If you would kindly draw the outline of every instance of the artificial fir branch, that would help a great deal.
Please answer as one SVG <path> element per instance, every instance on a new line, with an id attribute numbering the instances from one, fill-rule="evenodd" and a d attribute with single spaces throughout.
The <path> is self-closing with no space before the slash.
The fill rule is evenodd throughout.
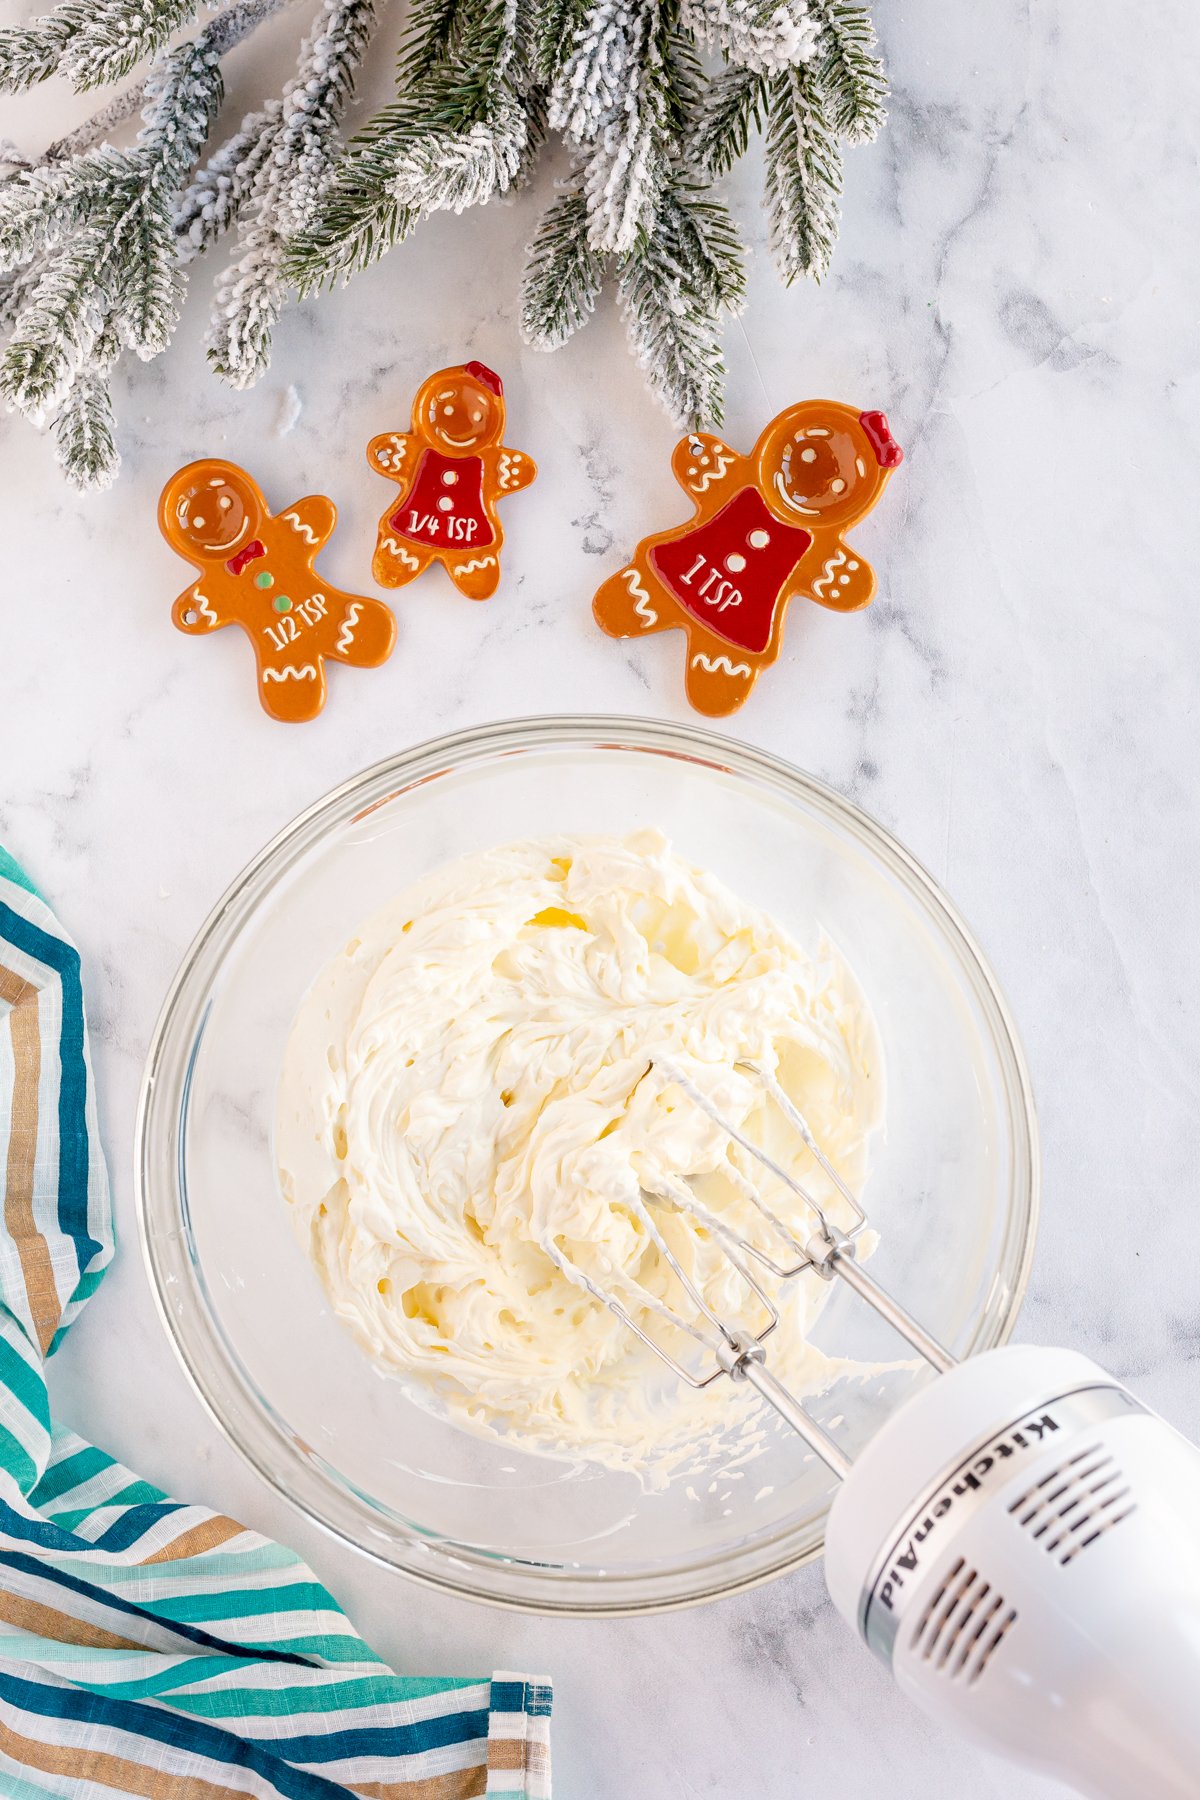
<path id="1" fill-rule="evenodd" d="M 85 14 L 65 46 L 58 72 L 66 74 L 77 91 L 85 91 L 126 76 L 145 58 L 165 46 L 177 30 L 193 18 L 197 0 L 145 0 L 135 11 L 126 0 L 88 0 L 86 10 L 71 0 L 72 8 Z"/>
<path id="2" fill-rule="evenodd" d="M 87 367 L 79 372 L 55 418 L 52 427 L 57 455 L 73 486 L 84 488 L 107 488 L 116 477 L 120 460 L 116 447 L 109 377 L 120 353 L 119 336 L 110 328 L 106 328 L 97 340 Z"/>
<path id="3" fill-rule="evenodd" d="M 617 285 L 630 346 L 655 392 L 678 425 L 719 426 L 723 417 L 724 363 L 721 348 L 721 313 L 741 310 L 745 291 L 740 249 L 726 209 L 718 202 L 705 201 L 685 188 L 672 187 L 664 194 L 654 226 L 618 264 Z"/>
<path id="4" fill-rule="evenodd" d="M 63 9 L 23 26 L 0 28 L 0 92 L 18 92 L 33 86 L 55 73 L 74 29 L 73 21 Z M 76 6 L 75 12 L 82 12 L 82 8 Z"/>
<path id="5" fill-rule="evenodd" d="M 522 323 L 525 336 L 534 347 L 546 350 L 558 348 L 590 318 L 603 284 L 606 260 L 596 252 L 590 240 L 586 196 L 578 186 L 562 195 L 544 216 L 531 246 L 523 290 Z"/>
<path id="6" fill-rule="evenodd" d="M 267 158 L 271 155 L 282 106 L 281 100 L 272 100 L 265 108 L 246 117 L 238 131 L 215 151 L 196 172 L 173 213 L 180 262 L 186 264 L 217 241 L 237 219 Z"/>
<path id="7" fill-rule="evenodd" d="M 92 379 L 94 348 L 114 335 L 145 358 L 165 347 L 183 295 L 169 210 L 202 146 L 220 102 L 222 87 L 219 64 L 207 32 L 167 56 L 148 84 L 143 126 L 133 150 L 121 152 L 103 146 L 60 166 L 23 172 L 0 186 L 0 261 L 6 269 L 21 265 L 39 246 L 45 261 L 13 323 L 11 339 L 0 365 L 0 394 L 35 421 L 65 404 L 78 377 Z M 104 479 L 103 457 L 96 464 L 67 465 L 73 479 Z M 63 432 L 64 454 L 83 453 L 88 434 Z M 56 202 L 48 214 L 47 194 Z"/>
<path id="8" fill-rule="evenodd" d="M 681 0 L 682 21 L 698 40 L 721 51 L 734 64 L 763 73 L 778 73 L 813 56 L 816 47 L 819 29 L 806 0 Z"/>
<path id="9" fill-rule="evenodd" d="M 692 425 L 715 424 L 722 408 L 721 320 L 743 302 L 742 252 L 732 219 L 709 189 L 765 133 L 766 200 L 775 255 L 785 279 L 825 273 L 837 233 L 842 142 L 863 142 L 881 128 L 886 87 L 868 14 L 848 0 L 410 0 L 395 95 L 339 152 L 335 132 L 371 28 L 372 0 L 323 0 L 283 97 L 265 99 L 217 149 L 203 154 L 221 92 L 218 58 L 288 0 L 231 0 L 189 45 L 163 48 L 200 0 L 64 0 L 32 25 L 0 31 L 0 90 L 25 88 L 59 70 L 79 88 L 99 85 L 157 53 L 149 78 L 118 92 L 96 115 L 35 158 L 0 144 L 10 175 L 0 182 L 0 330 L 11 338 L 0 366 L 0 394 L 32 417 L 53 415 L 57 450 L 74 481 L 106 483 L 117 466 L 106 380 L 123 346 L 148 357 L 164 347 L 178 313 L 185 267 L 232 227 L 239 233 L 231 267 L 218 284 L 209 351 L 215 366 L 239 386 L 261 374 L 289 284 L 305 293 L 361 271 L 432 212 L 476 206 L 528 180 L 548 128 L 564 139 L 574 167 L 569 187 L 552 201 L 530 245 L 520 316 L 529 342 L 549 349 L 587 322 L 611 273 L 632 348 L 674 418 Z M 144 128 L 128 151 L 99 141 L 142 106 Z"/>
<path id="10" fill-rule="evenodd" d="M 483 0 L 465 17 L 433 3 L 418 8 L 399 56 L 405 78 L 396 102 L 375 115 L 351 141 L 312 213 L 308 228 L 298 235 L 285 256 L 285 271 L 302 293 L 358 272 L 409 232 L 422 215 L 432 210 L 460 210 L 510 186 L 522 160 L 527 128 L 514 125 L 516 101 L 517 6 L 533 0 Z"/>
<path id="11" fill-rule="evenodd" d="M 178 29 L 194 16 L 197 0 L 66 0 L 52 12 L 28 25 L 0 30 L 0 92 L 25 89 L 57 73 L 66 75 L 78 92 L 124 77 L 146 56 L 158 52 Z"/>
<path id="12" fill-rule="evenodd" d="M 860 6 L 845 4 L 840 0 L 809 0 L 820 28 L 816 55 L 819 79 L 832 129 L 849 143 L 869 142 L 878 134 L 886 119 L 885 102 L 888 90 L 881 63 L 874 54 L 876 38 L 869 14 Z"/>
<path id="13" fill-rule="evenodd" d="M 821 88 L 809 68 L 803 66 L 771 80 L 765 153 L 767 203 L 774 257 L 783 279 L 789 283 L 804 274 L 819 279 L 827 273 L 838 230 L 842 163 L 840 145 L 830 125 Z"/>
<path id="14" fill-rule="evenodd" d="M 756 69 L 730 66 L 719 73 L 702 89 L 692 110 L 688 123 L 684 154 L 685 165 L 707 181 L 727 173 L 746 151 L 751 137 L 761 126 L 767 91 L 767 77 Z"/>
<path id="15" fill-rule="evenodd" d="M 237 258 L 218 285 L 208 356 L 215 369 L 234 385 L 243 388 L 257 380 L 269 362 L 272 334 L 288 295 L 284 260 L 290 239 L 311 216 L 327 181 L 338 120 L 353 90 L 354 73 L 366 49 L 375 19 L 374 0 L 326 0 L 303 48 L 295 77 L 287 88 L 277 118 L 262 125 L 246 198 Z"/>

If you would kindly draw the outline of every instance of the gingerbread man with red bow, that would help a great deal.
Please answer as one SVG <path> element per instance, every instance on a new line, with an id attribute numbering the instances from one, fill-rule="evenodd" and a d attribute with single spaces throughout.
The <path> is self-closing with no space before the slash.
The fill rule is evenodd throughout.
<path id="1" fill-rule="evenodd" d="M 441 563 L 460 593 L 480 601 L 493 595 L 499 582 L 503 531 L 495 508 L 498 500 L 529 485 L 536 477 L 536 464 L 524 453 L 504 446 L 505 407 L 501 378 L 481 362 L 473 361 L 438 371 L 424 382 L 414 399 L 410 433 L 386 433 L 373 438 L 366 453 L 372 468 L 402 486 L 400 501 L 389 506 L 380 521 L 372 574 L 381 586 L 398 587 L 416 578 L 433 560 Z"/>
<path id="2" fill-rule="evenodd" d="M 188 465 L 169 480 L 159 501 L 159 525 L 169 544 L 198 570 L 200 578 L 175 600 L 171 617 L 179 629 L 196 636 L 236 623 L 245 631 L 256 651 L 260 703 L 273 718 L 290 722 L 309 720 L 319 714 L 326 697 L 325 658 L 369 668 L 383 663 L 392 651 L 396 631 L 394 615 L 383 601 L 341 592 L 322 580 L 311 564 L 331 535 L 338 516 L 333 502 L 324 496 L 307 496 L 273 517 L 259 488 L 245 470 L 225 461 L 203 460 Z"/>
<path id="3" fill-rule="evenodd" d="M 838 612 L 866 607 L 875 593 L 875 574 L 842 535 L 873 506 L 903 456 L 882 412 L 862 412 L 838 403 L 814 399 L 788 408 L 767 426 L 750 456 L 742 457 L 714 436 L 695 432 L 679 442 L 671 460 L 676 479 L 696 504 L 692 520 L 641 541 L 630 563 L 602 585 L 592 604 L 596 620 L 608 635 L 626 638 L 680 627 L 688 633 L 686 691 L 692 706 L 715 717 L 735 711 L 748 696 L 759 673 L 779 656 L 787 603 L 800 594 Z"/>

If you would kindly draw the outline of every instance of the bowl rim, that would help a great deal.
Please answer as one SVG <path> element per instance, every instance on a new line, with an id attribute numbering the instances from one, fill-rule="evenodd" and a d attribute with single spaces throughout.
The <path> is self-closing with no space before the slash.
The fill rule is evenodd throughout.
<path id="1" fill-rule="evenodd" d="M 1018 1237 L 1006 1304 L 995 1318 L 978 1320 L 965 1355 L 1000 1346 L 1009 1340 L 1027 1288 L 1040 1214 L 1041 1164 L 1035 1104 L 1024 1052 L 997 979 L 963 917 L 927 870 L 889 831 L 853 802 L 781 757 L 698 724 L 619 714 L 542 714 L 492 721 L 428 739 L 370 765 L 324 794 L 280 829 L 230 883 L 195 934 L 168 988 L 150 1040 L 138 1100 L 134 1141 L 135 1205 L 143 1260 L 162 1326 L 190 1385 L 223 1436 L 266 1485 L 333 1538 L 424 1586 L 506 1610 L 550 1616 L 626 1617 L 678 1610 L 753 1589 L 800 1567 L 822 1554 L 823 1535 L 762 1566 L 721 1575 L 719 1564 L 704 1563 L 707 1580 L 682 1592 L 620 1594 L 656 1578 L 651 1571 L 624 1577 L 607 1588 L 605 1576 L 541 1574 L 530 1565 L 455 1547 L 449 1555 L 414 1528 L 375 1529 L 376 1544 L 353 1531 L 335 1484 L 319 1471 L 319 1458 L 272 1420 L 275 1460 L 259 1445 L 264 1401 L 250 1394 L 200 1296 L 193 1263 L 183 1246 L 189 1231 L 181 1124 L 209 999 L 209 978 L 266 889 L 318 840 L 324 824 L 358 819 L 418 785 L 498 756 L 559 745 L 649 751 L 706 765 L 802 797 L 849 832 L 905 881 L 943 926 L 964 973 L 973 978 L 1004 1071 L 1013 1160 L 1006 1238 Z M 469 1579 L 483 1566 L 522 1570 L 522 1591 L 497 1592 Z M 198 1301 L 186 1326 L 167 1296 L 181 1276 Z M 174 1228 L 160 1231 L 162 1207 L 151 1195 L 164 1167 L 172 1172 L 167 1207 Z M 684 1580 L 700 1565 L 687 1564 L 673 1572 Z M 350 811 L 347 805 L 365 794 L 373 797 Z"/>

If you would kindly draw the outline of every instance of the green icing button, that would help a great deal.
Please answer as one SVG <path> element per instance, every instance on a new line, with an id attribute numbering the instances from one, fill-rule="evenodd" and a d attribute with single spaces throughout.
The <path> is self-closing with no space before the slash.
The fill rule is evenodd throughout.
<path id="1" fill-rule="evenodd" d="M 281 595 L 274 598 L 273 605 L 275 610 L 282 613 L 290 611 L 293 603 L 289 596 Z"/>
<path id="2" fill-rule="evenodd" d="M 271 587 L 274 583 L 274 576 L 265 571 L 258 574 L 253 578 L 256 586 L 261 589 L 265 589 Z"/>

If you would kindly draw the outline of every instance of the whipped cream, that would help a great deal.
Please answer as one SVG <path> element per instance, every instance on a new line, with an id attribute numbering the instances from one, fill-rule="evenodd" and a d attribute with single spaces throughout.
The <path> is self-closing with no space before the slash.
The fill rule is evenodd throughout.
<path id="1" fill-rule="evenodd" d="M 745 1177 L 804 1239 L 814 1222 L 794 1195 L 733 1144 L 668 1072 L 675 1069 L 736 1124 L 788 1162 L 836 1221 L 847 1223 L 845 1203 L 751 1076 L 733 1065 L 749 1058 L 773 1073 L 802 1110 L 825 1153 L 855 1193 L 866 1179 L 869 1136 L 881 1120 L 883 1079 L 876 1026 L 853 974 L 823 935 L 810 956 L 772 918 L 675 854 L 657 830 L 624 837 L 537 838 L 489 850 L 438 870 L 374 915 L 319 976 L 296 1017 L 283 1066 L 276 1136 L 281 1182 L 301 1244 L 316 1266 L 333 1307 L 375 1362 L 456 1423 L 535 1450 L 640 1470 L 652 1483 L 738 1419 L 752 1426 L 756 1400 L 723 1380 L 698 1393 L 667 1371 L 587 1285 L 613 1293 L 655 1340 L 698 1368 L 713 1363 L 660 1309 L 691 1311 L 651 1229 L 657 1228 L 717 1314 L 752 1327 L 761 1314 L 709 1228 L 659 1196 L 686 1179 L 708 1210 L 771 1249 Z M 809 1275 L 780 1288 L 782 1321 L 770 1340 L 771 1368 L 799 1394 L 818 1392 L 842 1369 L 807 1340 L 829 1287 Z"/>

